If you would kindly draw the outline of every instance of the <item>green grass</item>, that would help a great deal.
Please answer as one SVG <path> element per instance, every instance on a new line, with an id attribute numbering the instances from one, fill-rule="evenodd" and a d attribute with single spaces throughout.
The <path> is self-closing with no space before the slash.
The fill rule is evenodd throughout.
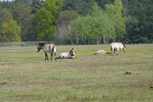
<path id="1" fill-rule="evenodd" d="M 153 85 L 153 48 L 153 44 L 126 45 L 127 49 L 125 53 L 119 51 L 119 55 L 93 55 L 98 50 L 105 50 L 110 52 L 110 44 L 104 45 L 73 45 L 57 46 L 57 56 L 62 52 L 68 52 L 72 47 L 76 48 L 76 55 L 77 59 L 65 59 L 43 61 L 45 56 L 43 51 L 37 53 L 36 46 L 32 47 L 0 47 L 0 102 L 10 101 L 11 102 L 17 101 L 40 102 L 103 102 L 130 102 L 153 102 L 153 88 L 149 88 Z M 128 75 L 124 72 L 131 72 L 132 74 Z M 50 54 L 48 54 L 48 55 L 50 59 Z"/>

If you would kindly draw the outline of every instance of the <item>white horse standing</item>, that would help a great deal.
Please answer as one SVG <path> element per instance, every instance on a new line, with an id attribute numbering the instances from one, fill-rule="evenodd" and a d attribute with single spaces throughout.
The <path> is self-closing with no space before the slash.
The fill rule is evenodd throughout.
<path id="1" fill-rule="evenodd" d="M 115 54 L 115 49 L 116 51 L 116 55 L 118 55 L 118 51 L 121 50 L 123 50 L 125 52 L 126 51 L 126 47 L 123 43 L 117 42 L 113 42 L 113 44 L 112 42 L 110 46 L 111 48 L 111 53 L 113 56 L 113 50 Z"/>
<path id="2" fill-rule="evenodd" d="M 59 55 L 60 56 L 55 59 L 75 59 L 76 58 L 75 55 L 75 49 L 73 48 L 69 51 L 71 52 L 66 53 L 62 53 Z"/>
<path id="3" fill-rule="evenodd" d="M 45 59 L 43 60 L 48 60 L 47 52 L 50 52 L 51 54 L 51 59 L 52 61 L 53 54 L 53 52 L 55 57 L 56 57 L 56 46 L 53 44 L 39 43 L 37 46 L 37 52 L 38 52 L 42 49 L 44 51 L 45 55 Z M 57 59 L 55 59 L 55 60 L 56 60 Z"/>

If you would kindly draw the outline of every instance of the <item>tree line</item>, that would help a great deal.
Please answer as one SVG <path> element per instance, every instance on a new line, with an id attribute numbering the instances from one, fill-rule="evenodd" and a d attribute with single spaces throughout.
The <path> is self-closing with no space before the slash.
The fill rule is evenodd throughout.
<path id="1" fill-rule="evenodd" d="M 92 44 L 109 43 L 113 41 L 120 41 L 126 43 L 153 43 L 153 4 L 152 0 L 44 0 L 12 0 L 12 2 L 0 2 L 0 42 L 10 42 L 33 41 L 51 41 L 55 40 L 62 44 Z"/>

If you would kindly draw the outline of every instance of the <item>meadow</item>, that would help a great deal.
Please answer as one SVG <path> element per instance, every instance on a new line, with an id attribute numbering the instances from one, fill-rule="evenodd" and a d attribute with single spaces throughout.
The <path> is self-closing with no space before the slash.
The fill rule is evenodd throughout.
<path id="1" fill-rule="evenodd" d="M 153 86 L 153 44 L 126 44 L 127 50 L 126 52 L 119 52 L 119 55 L 112 55 L 108 54 L 104 55 L 93 55 L 98 50 L 102 50 L 110 51 L 110 44 L 106 44 L 102 45 L 57 45 L 57 57 L 62 52 L 68 52 L 72 47 L 76 48 L 76 59 L 66 59 L 50 60 L 44 61 L 45 55 L 42 50 L 37 54 L 37 46 L 23 47 L 0 47 L 0 102 L 6 102 L 4 101 L 13 102 L 51 102 L 153 102 L 153 88 L 150 87 Z M 131 74 L 124 74 L 127 72 L 131 72 Z M 48 54 L 48 55 L 50 59 L 50 54 Z"/>

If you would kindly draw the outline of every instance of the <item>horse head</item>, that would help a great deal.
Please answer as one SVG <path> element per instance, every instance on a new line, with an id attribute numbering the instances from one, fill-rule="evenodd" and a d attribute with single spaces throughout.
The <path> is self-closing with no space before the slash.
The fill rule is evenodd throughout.
<path id="1" fill-rule="evenodd" d="M 123 46 L 123 51 L 126 52 L 126 48 L 124 47 Z"/>
<path id="2" fill-rule="evenodd" d="M 123 51 L 126 52 L 126 45 L 125 47 L 124 43 L 122 43 L 123 45 Z"/>
<path id="3" fill-rule="evenodd" d="M 73 47 L 71 51 L 70 49 L 70 52 L 71 56 L 75 56 L 75 49 Z"/>
<path id="4" fill-rule="evenodd" d="M 39 52 L 42 48 L 43 50 L 43 48 L 46 43 L 38 43 L 37 48 L 37 52 Z"/>

